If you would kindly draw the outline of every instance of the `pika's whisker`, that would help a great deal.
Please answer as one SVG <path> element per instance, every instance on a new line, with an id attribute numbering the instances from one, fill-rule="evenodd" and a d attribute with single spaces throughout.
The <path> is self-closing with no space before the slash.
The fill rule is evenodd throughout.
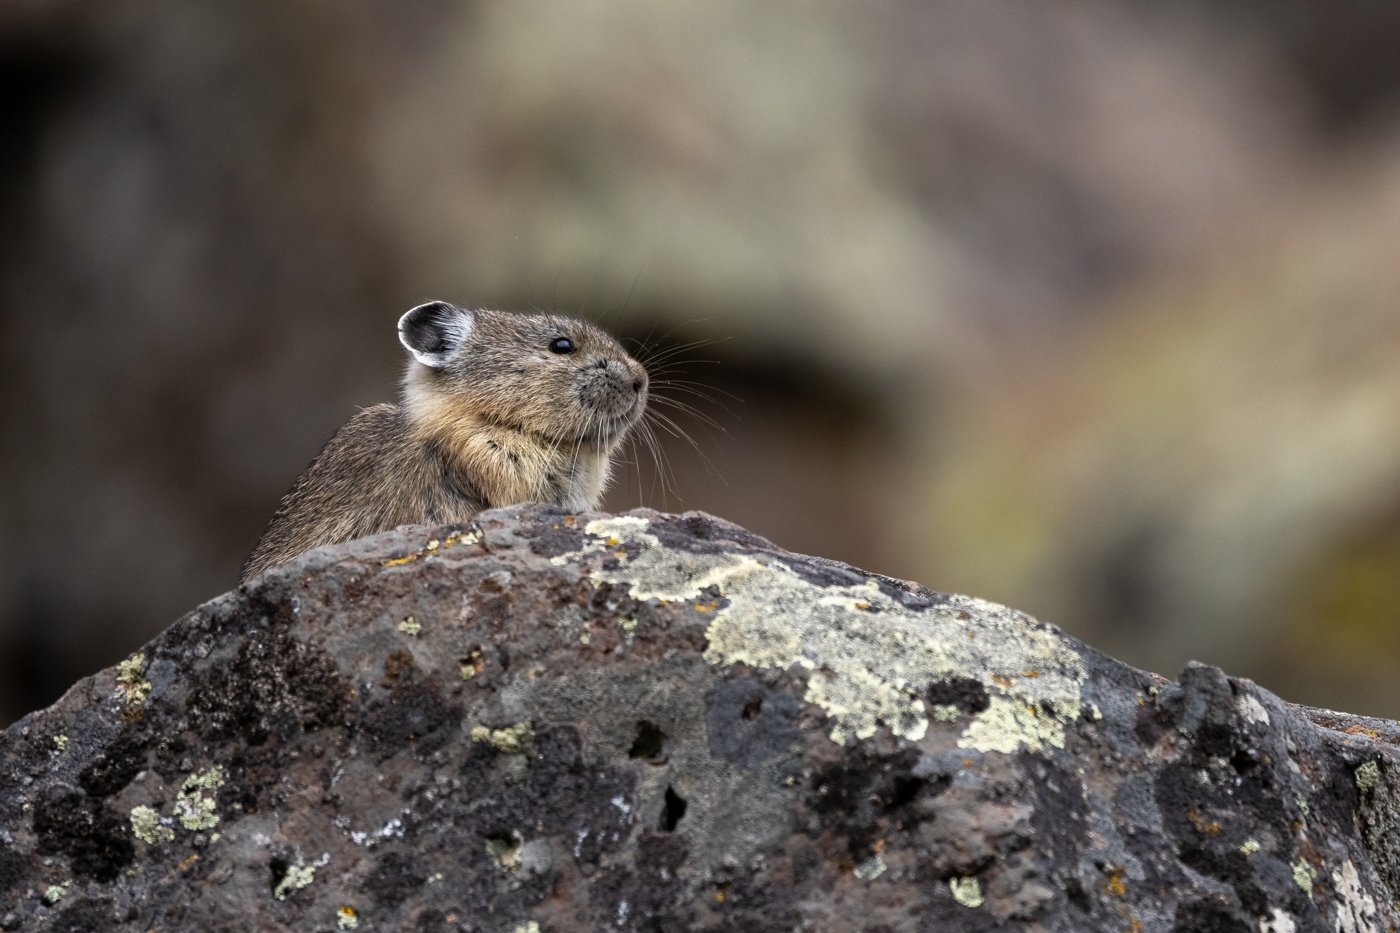
<path id="1" fill-rule="evenodd" d="M 552 502 L 578 512 L 599 507 L 613 459 L 632 429 L 644 426 L 647 371 L 613 339 L 594 325 L 558 315 L 469 310 L 435 300 L 412 309 L 399 319 L 399 340 L 411 356 L 399 404 L 378 404 L 355 415 L 330 441 L 286 495 L 242 571 L 243 582 L 308 550 L 413 523 L 464 523 L 483 509 L 530 501 Z"/>

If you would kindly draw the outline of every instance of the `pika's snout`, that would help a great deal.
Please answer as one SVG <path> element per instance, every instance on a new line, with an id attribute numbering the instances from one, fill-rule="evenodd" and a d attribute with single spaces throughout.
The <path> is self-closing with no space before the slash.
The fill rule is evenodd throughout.
<path id="1" fill-rule="evenodd" d="M 645 407 L 648 377 L 644 368 L 634 360 L 604 357 L 580 372 L 579 401 L 584 410 L 605 434 L 614 434 L 628 427 L 640 418 Z"/>

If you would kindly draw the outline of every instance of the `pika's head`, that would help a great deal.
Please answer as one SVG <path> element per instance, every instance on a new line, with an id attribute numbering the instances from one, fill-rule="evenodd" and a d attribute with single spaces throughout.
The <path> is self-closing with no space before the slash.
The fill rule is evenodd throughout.
<path id="1" fill-rule="evenodd" d="M 532 434 L 560 444 L 595 443 L 608 447 L 620 441 L 642 415 L 647 401 L 648 381 L 647 371 L 610 336 L 589 323 L 561 316 L 464 309 L 436 300 L 413 308 L 399 319 L 399 339 L 412 356 L 405 384 L 408 405 L 447 405 L 469 417 Z"/>

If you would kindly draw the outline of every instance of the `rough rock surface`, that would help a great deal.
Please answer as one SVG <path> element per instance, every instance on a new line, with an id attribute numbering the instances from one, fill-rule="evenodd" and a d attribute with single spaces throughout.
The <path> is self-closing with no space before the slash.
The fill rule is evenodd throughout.
<path id="1" fill-rule="evenodd" d="M 782 551 L 741 529 L 701 514 L 569 515 L 534 506 L 487 513 L 469 527 L 409 529 L 319 552 L 196 609 L 122 664 L 79 683 L 60 702 L 17 723 L 0 738 L 0 928 L 7 930 L 767 930 L 1384 931 L 1400 921 L 1400 759 L 1396 724 L 1302 709 L 1208 666 L 1189 666 L 1177 684 L 1130 668 L 1019 612 Z"/>

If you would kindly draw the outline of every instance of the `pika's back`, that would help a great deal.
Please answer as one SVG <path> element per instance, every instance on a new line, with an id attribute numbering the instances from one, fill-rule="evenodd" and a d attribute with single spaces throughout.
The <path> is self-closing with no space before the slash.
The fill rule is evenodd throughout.
<path id="1" fill-rule="evenodd" d="M 361 412 L 340 429 L 287 494 L 242 571 L 244 582 L 313 548 L 388 530 L 403 524 L 462 522 L 484 509 L 529 501 L 554 503 L 576 511 L 597 507 L 609 477 L 612 456 L 645 411 L 648 387 L 647 371 L 608 334 L 588 322 L 561 316 L 464 309 L 436 300 L 410 310 L 399 319 L 399 339 L 410 354 L 400 405 L 379 405 Z"/>

